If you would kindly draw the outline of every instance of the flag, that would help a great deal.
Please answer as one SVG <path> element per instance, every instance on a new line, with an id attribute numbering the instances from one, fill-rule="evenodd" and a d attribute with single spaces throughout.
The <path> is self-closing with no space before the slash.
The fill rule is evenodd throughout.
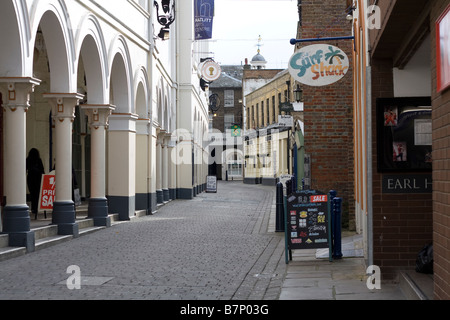
<path id="1" fill-rule="evenodd" d="M 195 40 L 203 40 L 212 38 L 212 33 L 214 13 L 214 0 L 195 0 L 195 16 L 194 18 Z"/>

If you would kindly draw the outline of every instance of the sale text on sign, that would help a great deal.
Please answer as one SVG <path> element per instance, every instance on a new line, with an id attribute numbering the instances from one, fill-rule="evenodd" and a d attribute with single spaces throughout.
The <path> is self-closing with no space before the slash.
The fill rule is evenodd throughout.
<path id="1" fill-rule="evenodd" d="M 52 174 L 43 175 L 42 177 L 40 194 L 39 201 L 39 212 L 46 211 L 52 211 L 53 209 L 53 205 L 55 198 L 55 175 L 51 173 Z"/>

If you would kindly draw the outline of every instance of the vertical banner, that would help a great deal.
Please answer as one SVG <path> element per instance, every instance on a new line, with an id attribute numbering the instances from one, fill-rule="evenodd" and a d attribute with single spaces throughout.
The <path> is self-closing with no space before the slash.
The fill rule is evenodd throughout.
<path id="1" fill-rule="evenodd" d="M 195 15 L 194 20 L 195 36 L 195 40 L 203 40 L 212 38 L 212 33 L 214 13 L 214 0 L 195 0 Z"/>

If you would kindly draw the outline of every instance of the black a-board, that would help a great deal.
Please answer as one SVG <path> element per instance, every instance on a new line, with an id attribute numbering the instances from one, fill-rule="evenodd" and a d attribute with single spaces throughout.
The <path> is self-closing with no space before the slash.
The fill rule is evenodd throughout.
<path id="1" fill-rule="evenodd" d="M 285 228 L 286 250 L 286 264 L 292 257 L 292 250 L 303 249 L 310 249 L 329 248 L 331 254 L 331 226 L 330 211 L 329 196 L 316 190 L 299 190 L 285 196 L 284 204 L 285 212 Z M 332 260 L 330 253 L 330 261 Z"/>

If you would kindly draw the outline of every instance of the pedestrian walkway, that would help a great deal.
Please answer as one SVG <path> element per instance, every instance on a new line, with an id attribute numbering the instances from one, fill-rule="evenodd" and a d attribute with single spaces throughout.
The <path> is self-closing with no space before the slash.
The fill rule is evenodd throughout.
<path id="1" fill-rule="evenodd" d="M 286 275 L 281 291 L 280 300 L 405 300 L 405 297 L 398 284 L 392 283 L 381 283 L 381 289 L 374 289 L 370 290 L 367 286 L 367 281 L 366 266 L 364 258 L 360 256 L 358 246 L 360 243 L 360 236 L 350 236 L 343 239 L 343 250 L 344 258 L 330 262 L 328 256 L 328 249 L 322 250 L 302 250 L 294 251 L 292 255 L 292 260 L 288 264 Z"/>
<path id="2" fill-rule="evenodd" d="M 276 211 L 275 188 L 258 185 L 245 185 L 240 182 L 218 182 L 218 193 L 202 193 L 192 200 L 176 200 L 161 206 L 156 214 L 149 216 L 138 216 L 125 223 L 115 224 L 111 227 L 25 255 L 0 262 L 0 299 L 99 299 L 206 300 L 405 300 L 398 284 L 381 284 L 381 289 L 368 290 L 366 283 L 367 279 L 365 262 L 362 256 L 362 235 L 344 233 L 342 248 L 344 258 L 328 262 L 328 249 L 308 250 L 296 250 L 292 252 L 292 260 L 286 265 L 284 233 L 275 231 Z M 71 265 L 79 266 L 82 276 L 82 290 L 68 290 L 66 284 L 69 276 L 66 270 Z M 51 214 L 46 219 L 40 216 L 32 222 L 33 227 L 40 227 L 51 223 Z M 83 221 L 83 211 L 81 206 L 79 218 Z"/>

